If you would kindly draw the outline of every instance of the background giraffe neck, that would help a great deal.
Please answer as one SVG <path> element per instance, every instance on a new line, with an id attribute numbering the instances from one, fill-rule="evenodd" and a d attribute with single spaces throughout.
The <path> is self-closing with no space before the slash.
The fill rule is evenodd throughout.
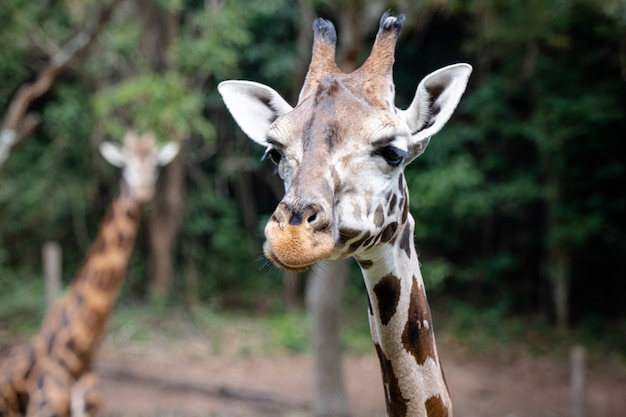
<path id="1" fill-rule="evenodd" d="M 140 217 L 140 204 L 128 198 L 120 197 L 112 202 L 102 223 L 98 234 L 91 246 L 84 262 L 79 270 L 71 287 L 65 297 L 52 311 L 42 325 L 42 329 L 33 341 L 35 350 L 56 362 L 75 377 L 90 367 L 95 348 L 103 332 L 116 300 L 127 270 L 128 264 L 134 245 Z"/>
<path id="2" fill-rule="evenodd" d="M 388 244 L 382 245 L 358 260 L 362 270 L 368 293 L 370 303 L 369 314 L 371 334 L 379 357 L 385 391 L 388 416 L 452 416 L 451 402 L 437 352 L 430 309 L 427 300 L 413 239 L 414 223 L 413 218 L 409 215 L 404 227 L 400 226 L 398 236 Z"/>

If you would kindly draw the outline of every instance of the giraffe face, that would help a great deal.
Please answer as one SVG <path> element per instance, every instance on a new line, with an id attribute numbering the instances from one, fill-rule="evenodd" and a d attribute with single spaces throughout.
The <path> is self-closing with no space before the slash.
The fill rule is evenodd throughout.
<path id="1" fill-rule="evenodd" d="M 356 78 L 332 75 L 322 79 L 314 95 L 305 99 L 292 111 L 277 119 L 267 132 L 268 149 L 267 154 L 277 165 L 277 170 L 284 182 L 286 193 L 265 229 L 267 240 L 264 248 L 266 256 L 277 264 L 288 269 L 302 269 L 323 258 L 340 259 L 354 255 L 379 242 L 391 240 L 399 221 L 406 220 L 406 202 L 402 172 L 408 157 L 409 130 L 389 109 L 379 108 L 364 98 Z"/>
<path id="2" fill-rule="evenodd" d="M 419 85 L 413 103 L 405 110 L 399 110 L 393 105 L 394 89 L 391 73 L 395 43 L 403 20 L 384 15 L 371 55 L 361 68 L 346 75 L 334 67 L 334 58 L 327 55 L 334 52 L 335 32 L 330 22 L 319 19 L 314 23 L 315 36 L 312 61 L 297 105 L 294 109 L 273 90 L 260 84 L 244 81 L 225 81 L 218 88 L 229 110 L 244 132 L 257 142 L 267 147 L 266 156 L 276 163 L 287 192 L 266 225 L 264 251 L 268 258 L 282 268 L 300 271 L 323 259 L 340 259 L 359 254 L 393 240 L 408 216 L 408 200 L 403 177 L 403 168 L 423 152 L 429 140 L 449 119 L 465 88 L 471 69 L 469 65 L 459 64 L 444 68 L 426 77 Z"/>
<path id="3" fill-rule="evenodd" d="M 177 155 L 179 147 L 175 142 L 169 142 L 159 149 L 155 142 L 154 135 L 150 132 L 140 136 L 132 132 L 128 132 L 125 137 L 123 147 L 110 142 L 101 143 L 100 151 L 107 161 L 113 165 L 123 169 L 122 174 L 129 197 L 141 203 L 149 202 L 154 197 L 156 181 L 158 177 L 158 168 L 168 163 Z"/>

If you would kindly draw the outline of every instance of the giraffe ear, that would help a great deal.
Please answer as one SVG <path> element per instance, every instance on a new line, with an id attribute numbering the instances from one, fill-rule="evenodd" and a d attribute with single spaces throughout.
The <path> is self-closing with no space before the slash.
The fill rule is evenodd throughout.
<path id="1" fill-rule="evenodd" d="M 111 142 L 104 142 L 99 145 L 99 150 L 101 154 L 107 162 L 114 166 L 118 167 L 122 167 L 125 165 L 125 161 L 122 148 L 121 146 L 115 143 Z"/>
<path id="2" fill-rule="evenodd" d="M 165 144 L 158 150 L 157 159 L 159 165 L 164 166 L 171 162 L 175 158 L 178 153 L 180 148 L 178 143 L 170 141 Z"/>
<path id="3" fill-rule="evenodd" d="M 469 64 L 455 64 L 440 69 L 426 76 L 419 84 L 413 101 L 407 109 L 399 113 L 410 129 L 412 137 L 411 142 L 411 156 L 414 158 L 420 155 L 425 149 L 431 136 L 440 131 L 450 118 L 466 88 L 472 68 Z"/>
<path id="4" fill-rule="evenodd" d="M 241 129 L 254 141 L 267 147 L 266 135 L 271 125 L 276 118 L 286 113 L 290 112 L 293 108 L 274 90 L 262 84 L 248 81 L 223 81 L 218 86 L 218 90 L 222 96 L 226 106 Z"/>

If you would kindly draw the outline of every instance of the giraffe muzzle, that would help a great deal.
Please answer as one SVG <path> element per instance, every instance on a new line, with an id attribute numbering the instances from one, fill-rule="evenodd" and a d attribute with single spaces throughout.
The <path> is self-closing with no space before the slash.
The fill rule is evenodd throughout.
<path id="1" fill-rule="evenodd" d="M 145 203 L 150 201 L 154 198 L 155 192 L 154 186 L 153 185 L 149 186 L 145 186 L 139 187 L 133 191 L 133 196 L 137 201 L 141 203 Z"/>
<path id="2" fill-rule="evenodd" d="M 333 236 L 331 218 L 322 207 L 316 204 L 307 204 L 289 205 L 283 202 L 279 205 L 267 224 L 265 230 L 267 240 L 264 245 L 264 252 L 267 258 L 281 268 L 296 271 L 303 271 L 318 261 L 328 258 L 333 252 L 335 245 L 335 240 Z"/>

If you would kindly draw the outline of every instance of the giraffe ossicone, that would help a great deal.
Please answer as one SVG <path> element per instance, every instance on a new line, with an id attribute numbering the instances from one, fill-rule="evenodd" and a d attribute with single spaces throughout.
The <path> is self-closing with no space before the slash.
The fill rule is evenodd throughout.
<path id="1" fill-rule="evenodd" d="M 223 81 L 218 87 L 226 106 L 239 126 L 251 139 L 267 148 L 265 153 L 277 166 L 277 171 L 284 183 L 285 194 L 265 227 L 264 254 L 279 267 L 301 272 L 322 259 L 356 258 L 362 271 L 370 302 L 369 317 L 372 336 L 381 365 L 388 415 L 393 416 L 450 416 L 453 410 L 437 352 L 431 317 L 413 239 L 414 221 L 409 211 L 408 196 L 403 171 L 408 164 L 423 153 L 430 140 L 450 118 L 466 88 L 473 67 L 464 63 L 447 66 L 428 75 L 419 83 L 413 100 L 406 110 L 396 108 L 392 71 L 396 44 L 404 19 L 387 13 L 382 16 L 371 54 L 361 67 L 346 75 L 335 64 L 336 32 L 331 22 L 321 19 L 315 19 L 312 58 L 297 104 L 293 108 L 272 88 L 252 81 Z"/>

